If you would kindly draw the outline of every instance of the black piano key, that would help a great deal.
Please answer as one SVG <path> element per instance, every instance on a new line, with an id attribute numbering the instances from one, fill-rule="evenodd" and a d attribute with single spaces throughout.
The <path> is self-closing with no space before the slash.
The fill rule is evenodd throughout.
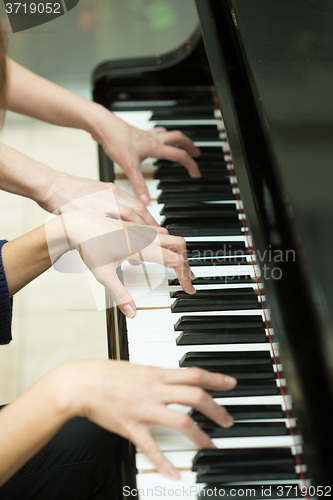
<path id="1" fill-rule="evenodd" d="M 161 225 L 165 227 L 169 225 L 180 225 L 191 226 L 194 228 L 198 226 L 209 226 L 218 228 L 227 226 L 241 228 L 242 224 L 238 217 L 238 213 L 227 214 L 229 213 L 223 214 L 216 213 L 214 214 L 199 214 L 195 217 L 189 214 L 185 213 L 179 213 L 165 216 L 161 224 Z"/>
<path id="2" fill-rule="evenodd" d="M 191 241 L 186 244 L 187 248 L 187 252 L 188 258 L 197 257 L 221 256 L 222 257 L 233 256 L 237 256 L 248 255 L 249 252 L 244 242 L 237 242 L 233 243 L 227 242 Z"/>
<path id="3" fill-rule="evenodd" d="M 226 228 L 235 229 L 242 229 L 242 223 L 239 219 L 237 214 L 225 214 L 227 215 L 219 214 L 204 214 L 193 217 L 187 214 L 177 214 L 179 215 L 171 214 L 173 215 L 168 215 L 162 220 L 161 224 L 163 227 L 174 226 L 182 226 L 192 228 L 192 229 L 210 227 L 216 229 L 222 229 Z"/>
<path id="4" fill-rule="evenodd" d="M 225 154 L 223 150 L 222 145 L 220 146 L 202 146 L 199 148 L 201 153 L 200 157 L 197 158 L 199 159 L 212 160 L 218 159 L 220 158 L 225 159 Z"/>
<path id="5" fill-rule="evenodd" d="M 171 308 L 172 313 L 187 312 L 193 312 L 198 311 L 202 312 L 211 311 L 239 310 L 254 309 L 259 308 L 259 303 L 256 296 L 253 292 L 253 288 L 249 288 L 248 291 L 252 292 L 252 295 L 247 293 L 230 293 L 230 295 L 220 292 L 225 292 L 238 291 L 238 289 L 220 290 L 199 290 L 193 295 L 182 294 L 181 290 L 175 294 L 179 293 Z M 215 293 L 207 293 L 209 292 L 217 292 Z"/>
<path id="6" fill-rule="evenodd" d="M 229 170 L 228 165 L 221 152 L 219 157 L 215 157 L 211 153 L 207 158 L 203 156 L 196 157 L 195 160 L 199 167 L 203 171 L 210 171 L 216 173 L 222 173 L 225 175 L 231 176 L 230 168 Z M 168 160 L 156 160 L 153 164 L 156 169 L 155 172 L 161 168 L 162 173 L 169 171 L 171 173 L 185 168 L 184 165 L 179 162 L 172 161 Z"/>
<path id="7" fill-rule="evenodd" d="M 281 418 L 285 418 L 285 413 L 282 409 L 280 405 L 224 405 L 227 410 L 232 416 L 236 420 L 267 419 Z M 213 426 L 213 421 L 208 417 L 197 410 L 192 409 L 189 414 L 195 422 L 206 422 Z M 228 396 L 227 392 L 225 396 Z"/>
<path id="8" fill-rule="evenodd" d="M 226 500 L 226 498 L 231 498 L 234 500 L 244 500 L 244 493 L 247 492 L 247 498 L 249 497 L 254 500 L 267 500 L 267 498 L 275 499 L 278 498 L 288 498 L 292 500 L 296 498 L 304 499 L 304 492 L 302 493 L 300 486 L 294 483 L 283 482 L 283 488 L 281 488 L 281 483 L 270 483 L 271 478 L 268 478 L 267 482 L 256 484 L 243 482 L 239 483 L 231 481 L 231 485 L 224 484 L 223 482 L 219 483 L 208 484 L 199 492 L 198 499 L 200 500 L 209 498 L 213 500 Z M 261 477 L 258 481 L 262 481 Z"/>
<path id="9" fill-rule="evenodd" d="M 202 368 L 215 373 L 220 373 L 234 377 L 238 382 L 245 380 L 253 381 L 260 380 L 277 380 L 272 366 L 266 366 L 259 364 L 253 364 L 250 369 L 245 367 L 239 366 L 221 365 L 221 363 L 212 363 L 208 366 L 204 363 L 198 362 L 195 366 Z M 228 397 L 233 395 L 228 390 Z M 182 367 L 181 363 L 179 366 Z"/>
<path id="10" fill-rule="evenodd" d="M 176 341 L 177 345 L 199 345 L 222 344 L 254 343 L 265 343 L 267 340 L 266 334 L 264 330 L 258 331 L 252 331 L 248 332 L 243 330 L 242 332 L 232 332 L 228 331 L 226 334 L 221 328 L 221 331 L 206 331 L 190 330 L 181 332 Z"/>
<path id="11" fill-rule="evenodd" d="M 225 258 L 218 256 L 217 257 L 211 258 L 202 259 L 198 258 L 189 258 L 188 261 L 190 265 L 190 266 L 194 266 L 198 267 L 202 266 L 223 265 L 231 265 L 248 264 L 248 262 L 245 256 L 241 256 L 233 258 Z"/>
<path id="12" fill-rule="evenodd" d="M 206 190 L 201 188 L 189 191 L 184 192 L 171 190 L 165 191 L 163 190 L 157 199 L 157 203 L 167 203 L 178 202 L 181 198 L 184 202 L 199 201 L 211 201 L 232 200 L 236 199 L 235 195 L 232 190 L 232 185 L 222 185 L 219 189 L 215 190 Z"/>
<path id="13" fill-rule="evenodd" d="M 194 160 L 199 162 L 208 161 L 220 161 L 225 162 L 224 156 L 224 152 L 222 146 L 201 146 L 200 149 L 201 155 Z M 159 166 L 170 165 L 175 163 L 171 160 L 159 159 L 153 165 Z"/>
<path id="14" fill-rule="evenodd" d="M 248 264 L 248 262 L 245 256 L 240 256 L 236 258 L 225 258 L 218 256 L 217 257 L 204 259 L 194 258 L 192 258 L 188 259 L 189 265 L 192 266 L 200 267 L 204 266 L 223 265 L 231 265 Z"/>
<path id="15" fill-rule="evenodd" d="M 271 371 L 271 379 L 260 379 L 262 378 L 254 379 L 238 379 L 237 384 L 235 388 L 229 391 L 207 391 L 213 398 L 229 397 L 257 396 L 276 395 L 280 395 L 281 393 L 280 388 L 277 386 L 273 371 Z"/>
<path id="16" fill-rule="evenodd" d="M 222 211 L 211 209 L 206 211 L 202 211 L 193 209 L 191 212 L 184 210 L 182 212 L 181 208 L 178 213 L 169 211 L 165 216 L 163 220 L 164 225 L 176 223 L 177 224 L 191 224 L 195 226 L 197 224 L 208 224 L 216 226 L 233 223 L 235 225 L 240 226 L 241 224 L 237 211 L 235 210 L 228 212 L 226 210 L 224 214 Z"/>
<path id="17" fill-rule="evenodd" d="M 195 160 L 198 165 L 202 175 L 205 174 L 209 177 L 213 175 L 226 177 L 231 175 L 228 165 L 223 157 L 216 159 L 204 159 L 200 157 L 199 158 L 195 158 Z M 159 177 L 157 173 L 160 172 L 161 176 L 161 180 L 171 178 L 169 179 L 174 179 L 179 175 L 183 175 L 188 172 L 186 168 L 181 163 L 177 162 L 172 162 L 159 160 L 153 164 L 156 168 L 154 172 L 154 177 L 158 179 Z"/>
<path id="18" fill-rule="evenodd" d="M 249 298 L 257 301 L 257 296 L 252 288 L 231 288 L 229 289 L 213 289 L 199 290 L 195 295 L 191 295 L 187 294 L 184 290 L 178 290 L 169 294 L 174 298 L 188 299 L 189 298 L 201 298 L 206 300 L 223 298 L 224 299 L 233 299 L 242 298 L 240 299 Z"/>
<path id="19" fill-rule="evenodd" d="M 189 312 L 196 312 L 200 311 L 204 312 L 211 311 L 223 311 L 246 310 L 259 308 L 259 304 L 258 301 L 251 300 L 250 298 L 242 299 L 241 298 L 237 299 L 210 300 L 207 302 L 203 303 L 202 299 L 196 297 L 196 295 L 192 295 L 193 299 L 178 299 L 172 304 L 171 309 L 172 313 Z"/>
<path id="20" fill-rule="evenodd" d="M 253 351 L 249 352 L 189 352 L 184 355 L 179 362 L 179 367 L 189 367 L 194 366 L 214 372 L 223 373 L 234 377 L 239 380 L 252 380 L 263 379 L 270 380 L 275 379 L 275 374 L 273 368 L 272 361 L 269 352 L 265 351 Z"/>
<path id="21" fill-rule="evenodd" d="M 217 125 L 194 125 L 192 126 L 177 124 L 171 125 L 163 126 L 169 131 L 175 130 L 180 131 L 192 140 L 195 141 L 220 141 L 220 133 L 216 126 Z M 160 126 L 157 123 L 156 126 Z"/>
<path id="22" fill-rule="evenodd" d="M 210 104 L 201 104 L 184 106 L 176 106 L 161 108 L 154 111 L 151 118 L 152 121 L 175 119 L 214 119 L 214 106 Z M 164 126 L 163 123 L 159 124 L 157 122 L 156 126 Z"/>
<path id="23" fill-rule="evenodd" d="M 183 203 L 175 205 L 171 205 L 165 204 L 160 213 L 161 215 L 170 216 L 182 217 L 187 216 L 192 217 L 197 216 L 201 217 L 208 216 L 216 216 L 233 217 L 238 216 L 238 211 L 235 205 L 231 203 L 219 204 L 191 203 L 187 204 Z M 204 244 L 208 245 L 209 243 L 213 244 L 215 243 L 219 244 L 219 248 L 224 244 L 220 242 L 198 242 L 198 244 Z M 246 246 L 243 242 L 243 248 Z"/>
<path id="24" fill-rule="evenodd" d="M 202 328 L 214 329 L 218 330 L 224 329 L 227 331 L 245 331 L 253 329 L 257 329 L 261 330 L 264 326 L 263 320 L 261 315 L 255 315 L 251 316 L 247 315 L 241 316 L 220 316 L 222 315 L 210 316 L 205 315 L 199 316 L 185 316 L 180 317 L 173 328 L 177 331 L 196 330 L 202 331 Z"/>
<path id="25" fill-rule="evenodd" d="M 288 435 L 289 431 L 284 422 L 268 422 L 263 421 L 255 423 L 249 422 L 240 423 L 236 422 L 231 428 L 224 428 L 208 422 L 199 422 L 198 424 L 202 430 L 204 430 L 211 438 L 232 437 L 242 437 L 277 436 Z"/>
<path id="26" fill-rule="evenodd" d="M 220 148 L 218 153 L 209 151 L 195 158 L 195 160 L 199 167 L 203 170 L 211 170 L 217 172 L 221 170 L 226 174 L 231 175 L 230 170 L 223 154 L 223 150 Z M 183 167 L 183 164 L 177 161 L 165 160 L 166 159 L 156 160 L 153 164 L 156 168 L 166 169 L 170 169 L 171 172 L 173 169 Z"/>
<path id="27" fill-rule="evenodd" d="M 191 178 L 187 169 L 180 165 L 175 164 L 175 166 L 167 167 L 159 167 L 155 170 L 154 175 L 154 179 L 177 179 L 186 181 Z M 226 176 L 230 176 L 230 173 L 224 165 L 220 165 L 220 168 L 214 167 L 216 168 L 205 167 L 201 162 L 197 162 L 198 164 L 202 179 L 215 179 L 219 180 L 225 178 Z"/>
<path id="28" fill-rule="evenodd" d="M 201 277 L 195 278 L 192 282 L 193 285 L 204 285 L 235 284 L 239 284 L 254 283 L 253 278 L 249 275 L 237 275 L 233 276 L 223 276 Z M 173 286 L 179 285 L 179 280 L 176 278 L 172 279 L 168 279 L 168 285 Z"/>
<path id="29" fill-rule="evenodd" d="M 212 362 L 219 362 L 224 364 L 228 364 L 235 365 L 233 364 L 248 365 L 252 365 L 254 362 L 258 364 L 265 365 L 271 362 L 271 357 L 269 351 L 233 352 L 217 352 L 214 351 L 210 352 L 189 352 L 184 355 L 182 359 L 183 361 L 182 366 L 193 366 L 195 362 L 207 363 L 208 366 Z"/>
<path id="30" fill-rule="evenodd" d="M 178 130 L 182 132 L 187 135 L 187 134 L 191 134 L 196 132 L 194 131 L 204 132 L 219 133 L 216 123 L 210 124 L 201 124 L 197 123 L 189 124 L 184 124 L 180 123 L 177 119 L 175 120 L 179 123 L 171 124 L 167 124 L 163 125 L 158 123 L 155 124 L 155 127 L 163 126 L 168 130 Z"/>
<path id="31" fill-rule="evenodd" d="M 256 365 L 257 369 L 261 366 L 263 371 L 272 370 L 272 362 L 270 354 L 268 351 L 232 352 L 217 352 L 213 351 L 211 352 L 189 352 L 184 355 L 179 362 L 180 366 L 183 367 L 198 366 L 203 367 L 207 366 L 207 370 L 212 366 L 219 364 L 221 368 L 234 368 L 245 371 L 248 371 L 250 367 Z"/>
<path id="32" fill-rule="evenodd" d="M 169 224 L 165 226 L 171 235 L 177 236 L 188 237 L 214 236 L 222 236 L 241 235 L 242 233 L 240 223 L 237 227 L 231 224 L 224 224 L 220 226 L 215 227 L 208 224 L 205 226 L 200 227 L 188 225 L 174 224 Z"/>
<path id="33" fill-rule="evenodd" d="M 292 467 L 285 469 L 274 468 L 274 465 L 265 469 L 255 468 L 251 471 L 246 471 L 236 468 L 235 469 L 234 473 L 229 473 L 222 468 L 221 471 L 198 471 L 197 483 L 223 484 L 223 482 L 228 483 L 239 481 L 240 483 L 246 481 L 258 481 L 289 480 L 298 479 L 298 475 Z M 241 486 L 242 490 L 243 486 Z"/>
<path id="34" fill-rule="evenodd" d="M 199 450 L 193 459 L 192 470 L 195 471 L 201 468 L 205 468 L 227 465 L 250 465 L 248 464 L 259 465 L 268 463 L 271 464 L 295 464 L 295 458 L 290 449 L 291 448 L 268 448 L 244 449 L 205 449 Z"/>
<path id="35" fill-rule="evenodd" d="M 174 192 L 186 192 L 199 191 L 203 189 L 213 191 L 226 186 L 231 187 L 229 178 L 226 177 L 221 179 L 216 180 L 197 178 L 192 178 L 183 181 L 178 179 L 161 179 L 158 184 L 157 188 L 167 192 L 167 191 Z"/>

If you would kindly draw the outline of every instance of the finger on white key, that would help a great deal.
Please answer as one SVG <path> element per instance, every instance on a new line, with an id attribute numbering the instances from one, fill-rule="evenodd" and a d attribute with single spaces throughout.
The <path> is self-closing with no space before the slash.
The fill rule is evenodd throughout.
<path id="1" fill-rule="evenodd" d="M 156 442 L 151 435 L 147 429 L 143 427 L 136 427 L 133 435 L 129 435 L 129 437 L 134 444 L 142 451 L 155 466 L 157 470 L 166 476 L 172 479 L 179 479 L 180 477 L 179 471 L 175 468 L 172 464 L 163 454 Z"/>

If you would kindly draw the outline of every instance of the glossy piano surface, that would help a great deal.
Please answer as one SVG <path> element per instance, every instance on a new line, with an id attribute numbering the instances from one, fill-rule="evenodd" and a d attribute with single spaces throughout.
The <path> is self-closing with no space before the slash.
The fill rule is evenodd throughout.
<path id="1" fill-rule="evenodd" d="M 332 182 L 333 142 L 330 137 L 333 124 L 333 101 L 331 97 L 332 80 L 333 40 L 331 25 L 332 6 L 330 2 L 305 0 L 270 2 L 242 2 L 237 0 L 208 2 L 198 0 L 197 5 L 207 52 L 214 81 L 231 146 L 235 167 L 249 222 L 262 263 L 268 270 L 268 278 L 277 266 L 282 272 L 280 279 L 267 279 L 266 284 L 274 321 L 279 328 L 280 340 L 285 346 L 285 368 L 293 367 L 289 377 L 295 381 L 294 396 L 299 410 L 303 415 L 305 428 L 310 425 L 309 448 L 316 442 L 322 452 L 321 460 L 326 482 L 331 480 L 332 460 L 330 451 L 333 441 L 330 422 L 332 411 L 332 327 L 333 295 L 332 291 L 333 265 L 330 247 L 333 207 L 333 199 L 330 193 Z M 286 259 L 288 251 L 292 251 L 293 258 Z M 283 256 L 278 263 L 278 255 Z"/>
<path id="2" fill-rule="evenodd" d="M 94 99 L 115 111 L 130 106 L 140 110 L 139 100 L 151 100 L 159 109 L 159 101 L 177 98 L 180 113 L 189 92 L 198 95 L 214 84 L 225 125 L 248 224 L 253 235 L 258 259 L 267 274 L 263 276 L 268 302 L 272 310 L 272 323 L 279 336 L 282 358 L 289 389 L 293 395 L 296 413 L 305 438 L 304 443 L 312 477 L 317 485 L 330 484 L 332 477 L 331 447 L 333 443 L 331 426 L 332 404 L 331 361 L 331 344 L 332 260 L 330 248 L 330 220 L 332 216 L 332 200 L 329 195 L 332 175 L 329 165 L 333 155 L 329 133 L 333 112 L 333 99 L 328 105 L 331 76 L 328 61 L 332 53 L 328 17 L 329 6 L 327 2 L 298 0 L 291 5 L 287 2 L 253 2 L 196 0 L 210 69 L 202 46 L 196 34 L 178 50 L 164 57 L 108 63 L 95 71 Z M 101 154 L 101 179 L 113 180 L 112 163 Z M 127 339 L 121 338 L 114 350 L 128 356 Z M 133 360 L 139 351 L 138 345 L 131 347 Z M 142 338 L 143 345 L 149 336 L 148 328 Z M 325 26 L 321 31 L 317 9 Z M 143 320 L 140 332 L 149 321 Z M 165 330 L 165 339 L 169 339 L 170 332 Z M 144 317 L 140 310 L 137 320 Z M 129 338 L 134 334 L 129 327 Z"/>

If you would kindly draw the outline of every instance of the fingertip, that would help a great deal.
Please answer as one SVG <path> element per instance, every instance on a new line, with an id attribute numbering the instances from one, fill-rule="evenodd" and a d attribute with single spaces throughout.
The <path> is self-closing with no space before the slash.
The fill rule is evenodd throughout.
<path id="1" fill-rule="evenodd" d="M 190 174 L 192 175 L 189 175 L 193 178 L 201 178 L 202 176 L 201 172 L 199 170 L 197 171 L 196 171 Z"/>
<path id="2" fill-rule="evenodd" d="M 207 447 L 209 449 L 217 449 L 217 446 L 212 442 L 214 441 L 210 441 L 210 442 Z"/>
<path id="3" fill-rule="evenodd" d="M 197 158 L 201 156 L 201 152 L 199 148 L 196 148 L 193 152 L 192 156 L 195 158 Z"/>
<path id="4" fill-rule="evenodd" d="M 144 193 L 139 196 L 140 201 L 146 206 L 148 206 L 150 202 L 150 199 L 149 195 Z"/>
<path id="5" fill-rule="evenodd" d="M 180 474 L 179 470 L 174 467 L 171 465 L 165 470 L 164 474 L 168 477 L 174 480 L 179 480 L 180 478 Z"/>
<path id="6" fill-rule="evenodd" d="M 227 413 L 224 418 L 223 425 L 224 428 L 228 428 L 233 426 L 234 424 L 234 420 L 232 416 L 228 413 Z"/>
<path id="7" fill-rule="evenodd" d="M 131 304 L 127 304 L 121 307 L 120 308 L 124 315 L 128 317 L 128 318 L 132 318 L 135 316 L 136 312 L 136 311 Z"/>
<path id="8" fill-rule="evenodd" d="M 226 390 L 234 388 L 237 384 L 237 379 L 228 375 L 224 375 L 224 384 L 227 385 L 228 389 Z"/>

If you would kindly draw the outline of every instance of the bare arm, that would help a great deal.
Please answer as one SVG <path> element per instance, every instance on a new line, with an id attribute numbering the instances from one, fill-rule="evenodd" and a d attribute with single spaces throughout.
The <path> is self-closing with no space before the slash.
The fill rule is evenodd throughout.
<path id="1" fill-rule="evenodd" d="M 107 218 L 89 212 L 79 211 L 68 211 L 34 230 L 5 244 L 2 249 L 2 257 L 10 295 L 14 295 L 19 290 L 47 269 L 69 250 L 76 249 L 97 280 L 106 287 L 123 313 L 130 317 L 134 316 L 136 308 L 134 300 L 119 279 L 116 271 L 123 260 L 130 258 L 136 260 L 144 260 L 175 269 L 178 278 L 181 285 L 186 292 L 191 294 L 195 293 L 191 280 L 193 276 L 188 265 L 185 242 L 182 238 L 169 235 L 166 229 L 157 227 L 138 226 L 128 223 Z"/>
<path id="2" fill-rule="evenodd" d="M 211 448 L 215 447 L 208 435 L 201 430 L 188 415 L 167 408 L 168 403 L 176 403 L 194 407 L 223 427 L 232 426 L 233 420 L 224 408 L 216 404 L 203 389 L 220 390 L 229 390 L 235 386 L 235 380 L 220 374 L 206 372 L 195 368 L 171 370 L 133 365 L 122 361 L 87 360 L 67 363 L 53 370 L 0 412 L 0 485 L 6 481 L 44 445 L 48 442 L 61 426 L 72 417 L 83 416 L 96 423 L 107 430 L 117 433 L 130 440 L 144 452 L 160 472 L 174 479 L 180 476 L 178 471 L 164 456 L 150 433 L 152 425 L 168 426 L 181 432 L 200 448 Z"/>
<path id="3" fill-rule="evenodd" d="M 146 206 L 149 202 L 149 195 L 140 168 L 141 163 L 146 157 L 163 158 L 182 163 L 188 170 L 190 175 L 194 177 L 200 176 L 199 168 L 192 158 L 200 154 L 199 150 L 195 147 L 191 140 L 178 131 L 167 132 L 164 128 L 157 129 L 153 132 L 145 132 L 129 125 L 104 108 L 40 77 L 7 58 L 7 62 L 9 78 L 8 93 L 8 108 L 12 111 L 36 118 L 57 125 L 82 129 L 90 133 L 95 140 L 102 145 L 109 157 L 120 165 L 130 180 L 136 195 Z M 173 146 L 182 146 L 182 150 Z"/>
<path id="4" fill-rule="evenodd" d="M 102 215 L 111 215 L 138 224 L 157 225 L 156 221 L 149 213 L 144 204 L 132 196 L 124 192 L 112 183 L 106 183 L 91 179 L 77 177 L 54 170 L 39 162 L 34 160 L 7 146 L 0 143 L 0 189 L 32 199 L 49 212 L 53 212 L 59 210 L 80 209 L 89 210 Z"/>

